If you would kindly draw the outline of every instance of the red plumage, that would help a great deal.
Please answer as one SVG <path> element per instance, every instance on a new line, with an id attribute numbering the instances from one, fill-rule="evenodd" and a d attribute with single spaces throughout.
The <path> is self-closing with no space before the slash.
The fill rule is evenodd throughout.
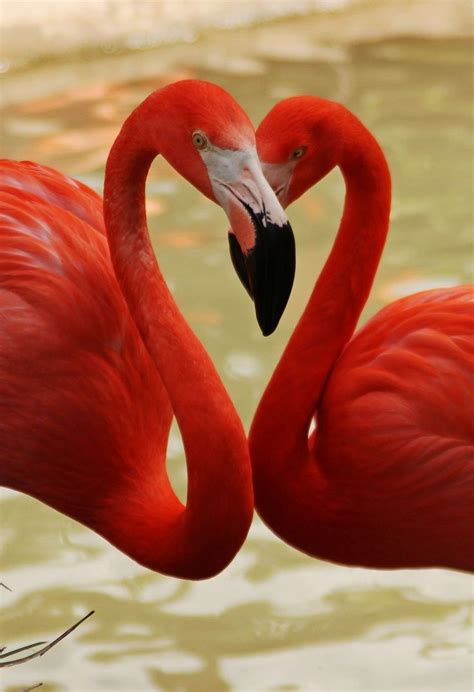
<path id="1" fill-rule="evenodd" d="M 0 484 L 33 496 L 90 527 L 139 562 L 152 569 L 176 576 L 197 579 L 213 576 L 229 563 L 243 543 L 252 519 L 253 501 L 247 440 L 239 418 L 210 359 L 180 313 L 160 273 L 148 236 L 144 202 L 146 174 L 153 158 L 166 146 L 168 129 L 174 133 L 173 163 L 205 193 L 212 197 L 207 170 L 192 143 L 191 131 L 210 122 L 236 147 L 252 145 L 253 132 L 246 115 L 226 92 L 212 84 L 190 80 L 171 85 L 151 95 L 126 121 L 112 149 L 106 171 L 104 202 L 84 184 L 31 162 L 0 162 Z M 184 506 L 176 496 L 167 476 L 165 458 L 173 411 L 182 432 L 188 469 L 188 500 Z M 176 110 L 172 121 L 166 121 L 168 104 Z"/>
<path id="2" fill-rule="evenodd" d="M 474 431 L 473 400 L 474 358 L 473 349 L 474 319 L 472 286 L 427 291 L 403 298 L 383 309 L 353 336 L 354 329 L 371 287 L 388 229 L 390 202 L 390 177 L 382 151 L 365 127 L 341 105 L 310 97 L 296 97 L 277 104 L 257 130 L 258 151 L 273 185 L 291 202 L 338 164 L 346 181 L 346 201 L 338 235 L 304 313 L 257 408 L 249 438 L 253 468 L 257 511 L 272 530 L 293 546 L 316 557 L 351 565 L 385 568 L 438 566 L 474 571 Z M 304 149 L 302 159 L 292 164 L 292 149 Z M 317 427 L 308 441 L 308 429 L 313 416 Z"/>
<path id="3" fill-rule="evenodd" d="M 101 215 L 102 200 L 92 191 L 56 172 L 31 163 L 2 162 L 2 216 L 0 254 L 0 312 L 2 320 L 0 358 L 0 435 L 2 452 L 1 483 L 30 494 L 91 526 L 131 475 L 138 490 L 153 485 L 157 469 L 164 464 L 168 432 L 172 414 L 168 396 L 126 306 L 112 267 Z M 100 220 L 96 227 L 81 219 Z"/>

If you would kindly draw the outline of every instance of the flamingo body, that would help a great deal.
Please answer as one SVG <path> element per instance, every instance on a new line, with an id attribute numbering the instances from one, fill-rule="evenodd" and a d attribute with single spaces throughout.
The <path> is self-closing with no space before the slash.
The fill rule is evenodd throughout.
<path id="1" fill-rule="evenodd" d="M 289 544 L 313 556 L 345 564 L 379 568 L 444 567 L 474 571 L 474 427 L 473 404 L 474 365 L 473 346 L 474 322 L 473 290 L 470 286 L 425 291 L 399 300 L 384 308 L 354 335 L 357 322 L 369 294 L 388 231 L 390 204 L 390 176 L 383 153 L 373 137 L 357 118 L 341 105 L 309 96 L 290 98 L 276 105 L 257 130 L 258 151 L 268 178 L 285 205 L 293 201 L 338 164 L 346 182 L 346 202 L 337 237 L 308 303 L 259 404 L 249 434 L 257 511 L 270 528 Z M 308 429 L 313 418 L 317 426 L 308 440 Z"/>
<path id="2" fill-rule="evenodd" d="M 473 292 L 468 286 L 419 293 L 392 303 L 370 320 L 350 341 L 337 361 L 326 383 L 317 414 L 317 433 L 314 433 L 312 455 L 326 479 L 336 507 L 336 523 L 345 514 L 346 539 L 339 544 L 332 542 L 330 554 L 338 553 L 342 561 L 386 566 L 410 566 L 414 564 L 456 564 L 467 569 L 472 567 L 474 512 L 474 462 L 473 458 L 474 418 L 464 414 L 472 408 L 473 376 Z"/>
<path id="3" fill-rule="evenodd" d="M 0 308 L 2 319 L 0 358 L 0 445 L 4 462 L 0 470 L 3 484 L 42 499 L 56 509 L 93 526 L 98 522 L 104 527 L 108 503 L 121 502 L 129 478 L 133 477 L 137 496 L 146 491 L 153 494 L 161 480 L 172 413 L 169 399 L 154 365 L 131 318 L 113 270 L 103 224 L 102 200 L 91 190 L 53 170 L 27 162 L 4 162 L 1 167 L 2 241 L 0 245 Z M 25 460 L 32 460 L 26 475 Z"/>
<path id="4" fill-rule="evenodd" d="M 233 559 L 246 537 L 253 515 L 253 497 L 248 446 L 243 426 L 211 360 L 179 310 L 160 271 L 148 234 L 145 206 L 145 180 L 153 159 L 159 154 L 206 196 L 223 207 L 233 226 L 233 250 L 259 293 L 255 298 L 257 317 L 266 334 L 275 328 L 291 289 L 293 258 L 282 260 L 281 243 L 294 248 L 292 233 L 284 213 L 261 170 L 256 151 L 254 129 L 245 113 L 226 91 L 210 83 L 185 79 L 154 92 L 129 115 L 114 143 L 107 161 L 103 200 L 81 183 L 35 163 L 1 162 L 0 273 L 0 484 L 32 496 L 90 527 L 141 564 L 166 574 L 196 580 L 216 575 Z M 188 482 L 186 505 L 178 499 L 167 476 L 165 460 L 169 429 L 173 413 L 180 428 L 186 455 Z M 272 276 L 283 271 L 290 268 L 286 291 L 275 291 Z M 268 251 L 254 255 L 262 245 Z"/>

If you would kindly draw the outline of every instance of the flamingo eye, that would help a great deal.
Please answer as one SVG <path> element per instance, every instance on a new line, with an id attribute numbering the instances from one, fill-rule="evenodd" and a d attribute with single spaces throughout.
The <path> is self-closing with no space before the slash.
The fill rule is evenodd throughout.
<path id="1" fill-rule="evenodd" d="M 195 147 L 199 150 L 203 150 L 207 148 L 208 146 L 208 141 L 206 137 L 200 132 L 195 131 L 192 135 L 192 140 Z"/>
<path id="2" fill-rule="evenodd" d="M 305 153 L 307 148 L 305 146 L 301 146 L 292 151 L 290 157 L 292 160 L 301 158 Z"/>

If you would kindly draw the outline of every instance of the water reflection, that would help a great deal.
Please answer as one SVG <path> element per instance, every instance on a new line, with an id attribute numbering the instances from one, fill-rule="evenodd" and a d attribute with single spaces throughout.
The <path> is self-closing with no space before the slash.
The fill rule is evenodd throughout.
<path id="1" fill-rule="evenodd" d="M 192 584 L 161 577 L 139 567 L 89 531 L 28 498 L 4 492 L 1 503 L 2 579 L 14 592 L 2 591 L 2 640 L 11 645 L 51 638 L 93 607 L 97 611 L 91 621 L 43 659 L 4 674 L 3 687 L 8 690 L 42 681 L 44 690 L 85 689 L 235 690 L 298 689 L 309 690 L 468 689 L 471 680 L 470 643 L 472 582 L 469 576 L 435 570 L 383 572 L 342 568 L 312 560 L 276 540 L 257 519 L 244 549 L 225 573 L 206 583 Z M 106 154 L 121 122 L 135 104 L 166 80 L 192 75 L 220 82 L 239 99 L 256 123 L 275 99 L 296 93 L 314 93 L 345 101 L 377 135 L 388 154 L 394 181 L 394 203 L 389 241 L 364 319 L 388 301 L 422 286 L 455 284 L 471 278 L 470 136 L 470 46 L 465 42 L 386 41 L 341 46 L 325 53 L 312 44 L 310 22 L 297 20 L 302 50 L 278 55 L 273 44 L 262 44 L 258 65 L 236 66 L 188 67 L 160 52 L 114 58 L 114 84 L 101 64 L 80 65 L 60 92 L 47 95 L 37 81 L 48 69 L 54 84 L 65 84 L 64 69 L 42 66 L 18 78 L 18 84 L 32 84 L 17 104 L 4 108 L 5 156 L 34 159 L 68 172 L 100 191 Z M 225 216 L 177 176 L 163 161 L 155 162 L 148 187 L 150 223 L 157 256 L 180 306 L 209 350 L 247 427 L 265 384 L 293 328 L 331 244 L 341 208 L 343 185 L 336 172 L 289 210 L 299 253 L 294 292 L 276 335 L 263 340 L 256 324 L 252 306 L 229 265 Z M 171 434 L 169 466 L 176 491 L 184 498 L 186 487 L 182 447 L 176 427 Z M 156 78 L 157 64 L 169 70 Z"/>
<path id="2" fill-rule="evenodd" d="M 18 611 L 29 618 L 29 637 L 42 636 L 45 631 L 59 631 L 65 622 L 71 622 L 92 603 L 97 611 L 86 630 L 76 636 L 76 643 L 89 645 L 89 662 L 104 671 L 115 664 L 126 667 L 130 658 L 145 668 L 150 682 L 165 690 L 192 689 L 231 690 L 219 662 L 243 660 L 312 647 L 315 656 L 320 646 L 333 648 L 342 643 L 358 642 L 373 650 L 378 641 L 386 647 L 391 640 L 411 639 L 415 654 L 429 658 L 433 649 L 443 653 L 446 659 L 454 658 L 444 643 L 446 629 L 465 624 L 469 609 L 469 600 L 458 598 L 448 603 L 429 598 L 407 587 L 346 587 L 330 591 L 319 601 L 313 601 L 306 590 L 299 594 L 305 600 L 296 613 L 262 597 L 262 589 L 245 603 L 226 608 L 218 613 L 181 613 L 168 607 L 189 597 L 195 586 L 185 582 L 175 583 L 171 593 L 160 596 L 157 589 L 153 599 L 143 599 L 138 582 L 134 580 L 133 595 L 110 595 L 105 588 L 83 590 L 71 588 L 46 589 L 23 597 L 14 605 L 3 609 L 5 627 L 12 637 L 19 635 Z M 282 571 L 277 582 L 292 579 L 291 569 Z M 457 643 L 457 656 L 466 652 Z"/>

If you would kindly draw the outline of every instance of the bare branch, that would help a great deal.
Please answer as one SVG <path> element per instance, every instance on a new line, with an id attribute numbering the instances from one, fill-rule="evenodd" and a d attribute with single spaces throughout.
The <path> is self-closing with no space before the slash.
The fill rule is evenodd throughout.
<path id="1" fill-rule="evenodd" d="M 46 641 L 42 641 L 24 646 L 5 653 L 3 653 L 6 647 L 2 647 L 2 649 L 0 653 L 0 659 L 6 658 L 22 651 L 36 647 L 47 643 Z"/>
<path id="2" fill-rule="evenodd" d="M 0 662 L 0 667 L 7 667 L 23 663 L 38 657 L 42 656 L 79 626 L 95 612 L 92 610 L 86 615 L 51 642 L 49 644 L 38 651 L 29 655 L 13 660 Z M 28 646 L 23 648 L 29 648 Z M 3 657 L 5 657 L 4 653 Z"/>

